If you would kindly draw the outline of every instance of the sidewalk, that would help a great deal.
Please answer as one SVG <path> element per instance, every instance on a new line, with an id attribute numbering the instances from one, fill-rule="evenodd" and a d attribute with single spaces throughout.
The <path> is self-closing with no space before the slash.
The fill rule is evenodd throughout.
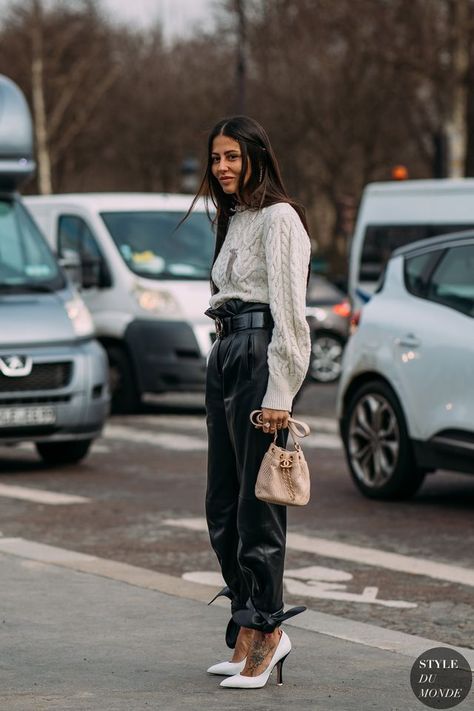
<path id="1" fill-rule="evenodd" d="M 422 711 L 425 707 L 414 696 L 408 679 L 415 656 L 386 650 L 333 637 L 329 628 L 325 634 L 300 628 L 315 619 L 350 627 L 350 622 L 326 615 L 320 619 L 307 612 L 285 627 L 293 643 L 293 651 L 285 666 L 285 684 L 278 688 L 273 674 L 265 689 L 244 691 L 219 689 L 219 678 L 205 674 L 207 666 L 228 656 L 223 637 L 229 611 L 219 604 L 211 607 L 192 597 L 205 598 L 209 590 L 175 578 L 82 555 L 47 546 L 14 544 L 22 539 L 0 539 L 1 616 L 0 703 L 1 711 L 138 711 L 153 709 L 161 711 L 245 711 L 286 709 L 293 711 Z M 150 580 L 157 580 L 161 587 L 179 586 L 178 595 L 151 589 Z M 472 701 L 469 696 L 458 708 L 467 709 Z M 99 570 L 101 565 L 104 572 L 81 572 L 77 569 Z M 122 581 L 135 575 L 135 583 Z"/>

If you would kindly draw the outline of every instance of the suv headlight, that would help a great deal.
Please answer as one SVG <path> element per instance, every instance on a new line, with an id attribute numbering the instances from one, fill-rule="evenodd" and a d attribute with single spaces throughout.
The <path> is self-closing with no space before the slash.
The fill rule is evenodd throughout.
<path id="1" fill-rule="evenodd" d="M 81 337 L 94 336 L 94 327 L 92 318 L 90 313 L 80 296 L 76 294 L 73 298 L 65 303 L 65 308 L 68 316 L 73 326 L 75 332 L 77 336 Z"/>
<path id="2" fill-rule="evenodd" d="M 176 316 L 180 314 L 181 310 L 176 300 L 171 293 L 162 289 L 145 289 L 138 285 L 134 288 L 133 293 L 140 307 L 149 314 L 160 315 Z"/>

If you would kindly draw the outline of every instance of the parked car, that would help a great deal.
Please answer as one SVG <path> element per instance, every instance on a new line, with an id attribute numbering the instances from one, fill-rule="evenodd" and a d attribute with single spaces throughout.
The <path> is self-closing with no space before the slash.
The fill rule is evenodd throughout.
<path id="1" fill-rule="evenodd" d="M 312 351 L 308 378 L 313 381 L 323 383 L 331 383 L 337 381 L 340 375 L 343 350 L 348 337 L 349 329 L 350 303 L 344 293 L 323 276 L 311 274 L 308 287 L 306 316 L 311 329 L 312 343 Z"/>
<path id="2" fill-rule="evenodd" d="M 214 248 L 214 234 L 203 204 L 199 202 L 185 223 L 178 228 L 193 199 L 188 195 L 121 193 L 69 194 L 27 197 L 25 202 L 61 260 L 79 266 L 79 280 L 83 297 L 93 316 L 97 337 L 107 352 L 110 364 L 113 412 L 133 412 L 143 398 L 166 392 L 200 391 L 204 390 L 206 358 L 212 343 L 213 323 L 204 313 L 209 301 L 209 274 Z"/>
<path id="3" fill-rule="evenodd" d="M 474 179 L 414 180 L 374 183 L 367 186 L 363 194 L 351 246 L 348 293 L 354 314 L 372 295 L 387 260 L 395 249 L 411 243 L 438 235 L 474 229 Z"/>
<path id="4" fill-rule="evenodd" d="M 390 258 L 374 295 L 362 309 L 358 327 L 349 340 L 343 358 L 343 370 L 338 391 L 337 410 L 346 457 L 353 480 L 367 497 L 392 499 L 410 496 L 416 492 L 427 473 L 441 468 L 474 474 L 474 230 L 464 233 L 430 238 L 396 250 Z"/>
<path id="5" fill-rule="evenodd" d="M 17 191 L 34 171 L 31 118 L 27 104 L 18 86 L 0 74 L 0 376 L 0 444 L 15 444 L 26 441 L 34 442 L 41 457 L 51 463 L 77 462 L 86 455 L 93 440 L 99 436 L 109 408 L 107 359 L 104 351 L 94 339 L 92 318 L 79 295 L 67 280 L 51 250 L 26 209 Z"/>

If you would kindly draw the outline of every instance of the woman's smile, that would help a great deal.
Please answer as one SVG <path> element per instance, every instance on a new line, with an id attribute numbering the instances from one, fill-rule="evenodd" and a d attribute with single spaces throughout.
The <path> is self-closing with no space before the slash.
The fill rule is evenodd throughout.
<path id="1" fill-rule="evenodd" d="M 228 194 L 233 194 L 238 192 L 239 181 L 242 170 L 242 158 L 241 149 L 238 141 L 224 135 L 219 135 L 215 137 L 212 146 L 211 164 L 213 176 L 218 180 L 224 192 Z M 247 183 L 251 173 L 249 164 L 247 170 L 244 183 Z"/>

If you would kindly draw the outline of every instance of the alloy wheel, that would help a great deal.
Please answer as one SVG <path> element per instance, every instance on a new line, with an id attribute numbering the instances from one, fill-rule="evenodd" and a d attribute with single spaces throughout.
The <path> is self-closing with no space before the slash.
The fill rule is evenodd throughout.
<path id="1" fill-rule="evenodd" d="M 315 336 L 312 345 L 312 349 L 310 371 L 311 378 L 319 382 L 333 382 L 339 378 L 341 371 L 341 365 L 343 350 L 343 345 L 341 341 L 335 337 L 330 335 Z"/>
<path id="2" fill-rule="evenodd" d="M 354 471 L 359 480 L 368 488 L 376 489 L 386 484 L 392 477 L 396 468 L 400 449 L 400 431 L 396 415 L 390 403 L 380 394 L 370 393 L 363 396 L 356 404 L 349 423 L 348 435 L 349 453 Z"/>

